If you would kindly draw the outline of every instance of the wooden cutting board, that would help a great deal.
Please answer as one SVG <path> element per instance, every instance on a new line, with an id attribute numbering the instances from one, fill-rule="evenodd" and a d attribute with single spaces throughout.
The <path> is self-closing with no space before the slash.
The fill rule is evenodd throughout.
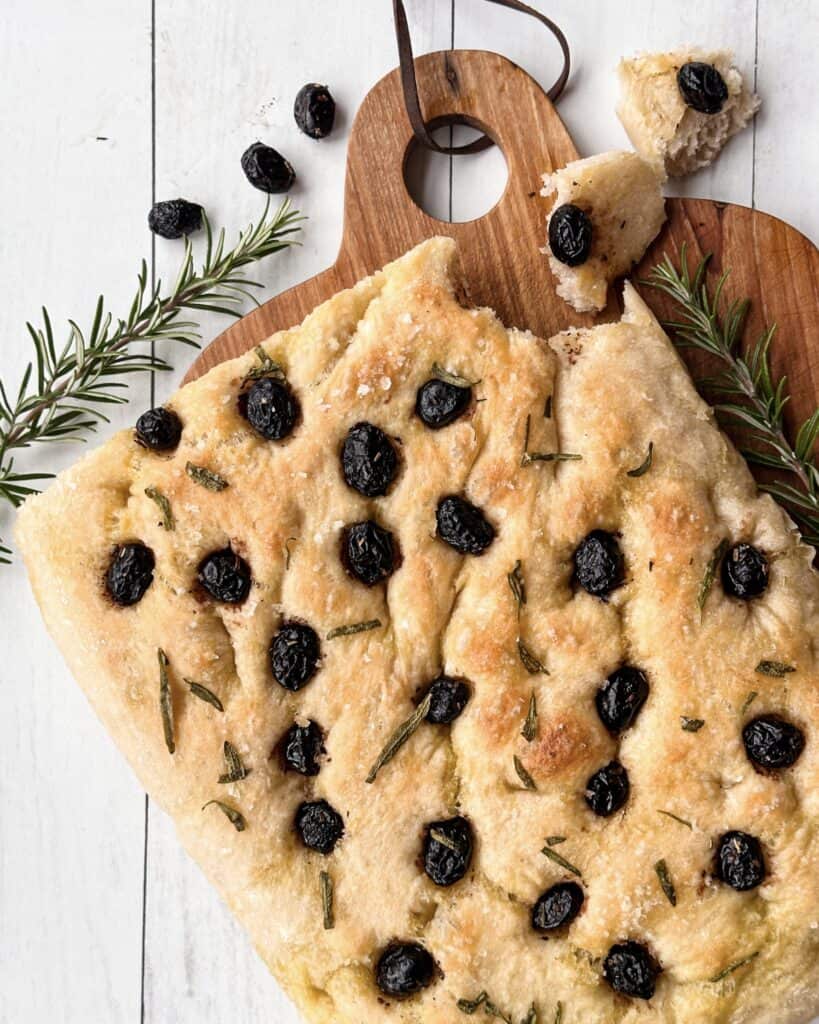
<path id="1" fill-rule="evenodd" d="M 565 127 L 545 92 L 528 74 L 501 55 L 483 51 L 458 50 L 430 53 L 415 60 L 424 114 L 433 127 L 455 121 L 469 124 L 489 134 L 503 150 L 508 166 L 508 184 L 498 203 L 484 217 L 465 223 L 444 223 L 424 213 L 410 198 L 404 182 L 404 167 L 413 142 L 397 69 L 383 78 L 366 96 L 354 120 L 349 141 L 342 243 L 334 266 L 269 300 L 222 333 L 196 358 L 184 381 L 193 380 L 220 362 L 241 354 L 278 330 L 297 324 L 318 304 L 404 253 L 418 242 L 435 235 L 452 235 L 459 243 L 471 302 L 492 307 L 507 325 L 528 328 L 544 339 L 569 326 L 594 322 L 578 314 L 559 298 L 542 247 L 550 201 L 540 197 L 541 176 L 579 156 Z M 676 261 L 682 242 L 687 242 L 691 266 L 706 252 L 712 253 L 711 276 L 731 267 L 727 296 L 752 299 L 748 337 L 755 337 L 765 324 L 777 323 L 780 327 L 771 357 L 775 372 L 788 372 L 793 399 L 788 411 L 791 427 L 814 410 L 819 396 L 819 252 L 806 237 L 778 219 L 741 206 L 697 199 L 668 199 L 668 222 L 633 276 L 638 281 L 668 251 Z M 656 291 L 642 287 L 643 296 L 661 318 L 668 319 L 672 309 Z M 617 317 L 617 300 L 613 292 L 609 306 L 598 319 Z"/>

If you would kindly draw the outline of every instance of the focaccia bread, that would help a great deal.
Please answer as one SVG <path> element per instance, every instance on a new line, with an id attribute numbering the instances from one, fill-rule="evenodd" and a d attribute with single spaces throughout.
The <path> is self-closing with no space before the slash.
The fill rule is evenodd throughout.
<path id="1" fill-rule="evenodd" d="M 305 322 L 176 392 L 167 406 L 85 458 L 22 509 L 17 535 L 45 620 L 96 710 L 153 798 L 173 817 L 181 839 L 248 930 L 261 956 L 313 1024 L 456 1024 L 472 1012 L 514 1022 L 786 1024 L 806 1020 L 819 1003 L 819 673 L 819 581 L 790 521 L 769 497 L 760 497 L 743 461 L 718 430 L 665 335 L 630 285 L 621 322 L 559 335 L 548 345 L 455 301 L 454 242 L 436 238 L 316 310 Z"/>
<path id="2" fill-rule="evenodd" d="M 618 67 L 620 91 L 617 113 L 634 147 L 645 159 L 657 164 L 670 176 L 683 176 L 709 164 L 732 136 L 745 127 L 757 112 L 761 101 L 747 86 L 740 71 L 733 65 L 733 55 L 729 50 L 708 51 L 697 48 L 689 48 L 671 53 L 645 54 L 622 60 Z"/>
<path id="3" fill-rule="evenodd" d="M 557 293 L 578 311 L 599 311 L 606 305 L 608 285 L 639 261 L 665 221 L 664 201 L 661 192 L 661 181 L 655 168 L 636 154 L 614 151 L 574 161 L 557 171 L 543 176 L 544 186 L 540 194 L 547 196 L 555 194 L 554 205 L 547 221 L 547 245 L 543 251 L 548 254 L 551 269 L 558 282 Z"/>

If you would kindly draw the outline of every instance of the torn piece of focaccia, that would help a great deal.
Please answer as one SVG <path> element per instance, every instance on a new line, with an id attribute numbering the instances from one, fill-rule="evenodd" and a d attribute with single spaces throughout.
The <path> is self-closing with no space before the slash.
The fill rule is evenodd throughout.
<path id="1" fill-rule="evenodd" d="M 744 82 L 742 74 L 733 63 L 733 53 L 724 50 L 710 51 L 694 47 L 669 53 L 647 54 L 621 60 L 618 69 L 620 92 L 617 113 L 634 147 L 645 159 L 657 164 L 669 176 L 683 176 L 711 163 L 729 139 L 745 127 L 758 111 L 761 101 Z"/>
<path id="2" fill-rule="evenodd" d="M 454 299 L 454 242 L 436 238 L 318 308 L 305 322 L 176 392 L 166 406 L 79 462 L 21 512 L 17 537 L 47 625 L 103 722 L 307 1020 L 316 1024 L 456 1024 L 489 1006 L 509 1020 L 566 1022 L 801 1022 L 819 1005 L 819 741 L 819 584 L 791 523 L 769 497 L 760 497 L 742 460 L 716 427 L 664 333 L 630 286 L 622 322 L 561 334 L 548 345 Z"/>
<path id="3" fill-rule="evenodd" d="M 554 205 L 547 221 L 547 246 L 543 251 L 548 254 L 551 269 L 558 281 L 557 293 L 578 311 L 599 311 L 605 307 L 609 284 L 639 261 L 665 221 L 664 202 L 656 169 L 634 153 L 614 151 L 577 160 L 544 177 L 543 196 L 555 194 Z"/>

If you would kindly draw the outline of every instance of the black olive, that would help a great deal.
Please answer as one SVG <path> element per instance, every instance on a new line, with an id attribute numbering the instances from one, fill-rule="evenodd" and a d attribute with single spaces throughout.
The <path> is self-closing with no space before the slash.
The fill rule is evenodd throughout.
<path id="1" fill-rule="evenodd" d="M 480 555 L 489 547 L 495 537 L 495 529 L 485 517 L 481 509 L 459 496 L 451 495 L 439 500 L 436 512 L 437 528 L 438 537 L 461 554 Z"/>
<path id="2" fill-rule="evenodd" d="M 314 139 L 320 139 L 329 135 L 333 127 L 336 109 L 336 104 L 326 86 L 314 83 L 309 83 L 302 87 L 297 94 L 294 105 L 294 117 L 297 125 L 303 133 Z"/>
<path id="3" fill-rule="evenodd" d="M 318 759 L 324 751 L 322 729 L 311 719 L 305 726 L 294 723 L 288 730 L 278 746 L 282 757 L 285 771 L 292 770 L 304 776 L 316 776 L 320 770 Z"/>
<path id="4" fill-rule="evenodd" d="M 375 977 L 378 988 L 386 995 L 400 998 L 413 995 L 426 988 L 432 983 L 436 971 L 435 963 L 430 953 L 420 944 L 413 942 L 392 942 L 381 954 L 376 964 Z"/>
<path id="5" fill-rule="evenodd" d="M 584 902 L 584 894 L 582 888 L 576 883 L 570 881 L 556 884 L 547 890 L 539 897 L 532 910 L 531 919 L 532 926 L 536 931 L 543 932 L 552 931 L 570 923 L 575 919 Z"/>
<path id="6" fill-rule="evenodd" d="M 761 845 L 755 837 L 741 831 L 729 831 L 722 835 L 719 841 L 716 857 L 716 873 L 721 880 L 738 891 L 746 891 L 756 888 L 764 881 L 766 874 L 765 860 Z"/>
<path id="7" fill-rule="evenodd" d="M 344 833 L 343 819 L 335 809 L 324 799 L 304 803 L 298 807 L 295 820 L 296 829 L 304 845 L 313 850 L 325 855 L 332 853 L 337 843 Z"/>
<path id="8" fill-rule="evenodd" d="M 180 198 L 178 199 L 158 202 L 153 205 L 148 216 L 148 225 L 152 232 L 166 239 L 176 239 L 201 229 L 203 208 L 198 204 Z"/>
<path id="9" fill-rule="evenodd" d="M 344 477 L 348 485 L 363 495 L 369 497 L 385 495 L 395 477 L 398 466 L 398 457 L 395 449 L 389 438 L 382 430 L 370 423 L 360 421 L 349 430 L 343 444 L 341 458 Z"/>
<path id="10" fill-rule="evenodd" d="M 607 817 L 619 810 L 627 801 L 630 790 L 629 776 L 623 765 L 616 761 L 611 761 L 592 775 L 588 780 L 586 786 L 585 798 L 588 805 L 595 814 L 603 817 Z"/>
<path id="11" fill-rule="evenodd" d="M 294 771 L 305 776 L 315 776 L 320 772 L 319 758 L 325 751 L 323 740 L 323 733 L 319 725 L 312 719 L 304 726 L 294 722 L 284 735 L 277 748 L 283 762 L 285 771 Z"/>
<path id="12" fill-rule="evenodd" d="M 135 429 L 137 441 L 145 447 L 155 451 L 165 451 L 173 449 L 178 445 L 182 431 L 182 424 L 180 419 L 174 411 L 164 407 L 157 407 L 146 411 L 138 418 Z"/>
<path id="13" fill-rule="evenodd" d="M 650 999 L 654 995 L 657 978 L 662 971 L 661 966 L 642 944 L 632 941 L 615 944 L 611 947 L 603 963 L 603 977 L 615 991 L 628 996 L 643 999 Z"/>
<path id="14" fill-rule="evenodd" d="M 255 381 L 251 387 L 239 397 L 239 411 L 260 435 L 268 440 L 282 440 L 290 434 L 300 414 L 300 403 L 286 382 L 272 377 L 266 377 Z"/>
<path id="15" fill-rule="evenodd" d="M 768 560 L 761 551 L 747 543 L 739 543 L 731 548 L 726 554 L 722 563 L 722 582 L 725 593 L 731 596 L 746 600 L 759 596 L 767 589 L 769 576 Z"/>
<path id="16" fill-rule="evenodd" d="M 437 886 L 449 887 L 463 878 L 470 866 L 473 849 L 473 837 L 471 825 L 464 817 L 458 816 L 452 818 L 432 822 L 426 826 L 423 850 L 424 871 Z"/>
<path id="17" fill-rule="evenodd" d="M 804 749 L 805 739 L 802 730 L 796 726 L 774 715 L 761 715 L 749 722 L 743 729 L 743 741 L 747 755 L 753 764 L 763 769 L 774 770 L 791 767 L 797 760 Z"/>
<path id="18" fill-rule="evenodd" d="M 471 690 L 467 683 L 463 680 L 442 675 L 433 681 L 428 690 L 431 695 L 430 706 L 426 716 L 427 721 L 434 724 L 448 724 L 457 719 L 464 709 L 471 695 Z"/>
<path id="19" fill-rule="evenodd" d="M 720 113 L 728 96 L 728 89 L 722 76 L 714 65 L 694 60 L 683 65 L 677 73 L 678 86 L 684 102 L 693 109 L 701 113 L 710 114 Z"/>
<path id="20" fill-rule="evenodd" d="M 200 562 L 198 569 L 198 579 L 205 590 L 216 600 L 227 603 L 236 604 L 243 602 L 249 593 L 251 582 L 251 574 L 249 565 L 229 547 L 211 553 Z"/>
<path id="21" fill-rule="evenodd" d="M 595 701 L 598 714 L 603 724 L 612 734 L 617 735 L 633 724 L 648 696 L 649 686 L 646 676 L 640 669 L 630 666 L 622 666 L 612 673 L 598 690 Z"/>
<path id="22" fill-rule="evenodd" d="M 153 552 L 142 543 L 136 542 L 119 545 L 114 552 L 106 574 L 106 588 L 113 601 L 120 606 L 129 606 L 139 602 L 152 583 L 155 560 Z"/>
<path id="23" fill-rule="evenodd" d="M 318 636 L 315 630 L 307 624 L 296 622 L 287 622 L 282 624 L 271 642 L 269 649 L 270 664 L 274 678 L 283 688 L 294 692 L 303 688 L 313 677 L 318 669 L 320 658 L 320 645 Z"/>
<path id="24" fill-rule="evenodd" d="M 388 578 L 397 566 L 399 555 L 392 533 L 371 520 L 350 525 L 342 533 L 342 561 L 347 571 L 367 586 L 372 586 Z"/>
<path id="25" fill-rule="evenodd" d="M 256 188 L 267 193 L 280 193 L 287 192 L 293 184 L 296 176 L 292 165 L 277 151 L 271 147 L 257 141 L 247 148 L 241 159 L 241 166 L 250 184 Z"/>
<path id="26" fill-rule="evenodd" d="M 434 378 L 424 383 L 418 390 L 416 397 L 416 413 L 425 425 L 433 429 L 439 429 L 450 424 L 460 417 L 469 407 L 472 396 L 471 387 L 460 387 L 446 381 Z"/>
<path id="27" fill-rule="evenodd" d="M 573 267 L 583 264 L 588 260 L 592 247 L 593 231 L 591 222 L 587 214 L 574 204 L 564 204 L 554 210 L 549 221 L 548 232 L 549 246 L 556 259 L 566 265 Z"/>
<path id="28" fill-rule="evenodd" d="M 614 535 L 602 530 L 594 530 L 583 539 L 574 553 L 575 578 L 581 587 L 593 596 L 604 597 L 623 583 L 624 576 L 624 560 L 617 540 Z"/>

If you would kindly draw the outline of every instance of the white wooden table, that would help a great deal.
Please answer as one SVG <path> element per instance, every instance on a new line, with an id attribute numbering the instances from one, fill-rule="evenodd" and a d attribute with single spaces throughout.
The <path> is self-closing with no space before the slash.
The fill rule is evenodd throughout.
<path id="1" fill-rule="evenodd" d="M 272 292 L 296 283 L 332 263 L 340 236 L 345 145 L 352 116 L 365 91 L 397 62 L 388 0 L 9 0 L 0 3 L 0 375 L 13 385 L 30 355 L 24 324 L 45 301 L 58 323 L 69 315 L 86 322 L 99 289 L 117 311 L 129 300 L 139 259 L 148 255 L 159 275 L 172 273 L 180 245 L 150 238 L 145 219 L 153 198 L 188 197 L 204 203 L 213 220 L 235 230 L 260 213 L 262 196 L 246 184 L 238 164 L 243 149 L 258 137 L 282 149 L 298 170 L 293 199 L 310 217 L 302 248 L 271 258 L 258 272 Z M 0 1024 L 294 1024 L 298 1019 L 221 903 L 178 847 L 169 821 L 148 802 L 76 688 L 46 634 L 19 564 L 0 569 L 3 660 L 0 714 Z M 759 206 L 819 239 L 816 40 L 819 36 L 819 5 L 812 0 L 727 0 L 709 5 L 668 0 L 535 0 L 566 29 L 574 54 L 573 76 L 559 110 L 584 154 L 627 144 L 614 112 L 614 65 L 621 54 L 691 41 L 732 46 L 744 71 L 756 81 L 764 103 L 755 127 L 732 142 L 715 166 L 681 184 L 683 192 Z M 499 49 L 549 86 L 557 68 L 557 48 L 535 23 L 475 0 L 408 0 L 417 52 L 454 46 Z M 504 182 L 503 159 L 492 151 L 449 164 L 447 157 L 429 161 L 421 189 L 431 212 L 466 220 L 492 205 Z M 340 105 L 336 133 L 319 144 L 299 134 L 292 120 L 293 95 L 310 79 L 328 83 Z M 188 357 L 181 352 L 175 374 L 133 383 L 133 404 L 116 416 L 111 431 L 172 391 Z M 74 460 L 78 446 L 31 455 L 25 465 L 54 468 Z M 10 517 L 0 510 L 0 534 L 8 538 Z M 207 339 L 220 329 L 216 316 L 204 325 Z"/>

